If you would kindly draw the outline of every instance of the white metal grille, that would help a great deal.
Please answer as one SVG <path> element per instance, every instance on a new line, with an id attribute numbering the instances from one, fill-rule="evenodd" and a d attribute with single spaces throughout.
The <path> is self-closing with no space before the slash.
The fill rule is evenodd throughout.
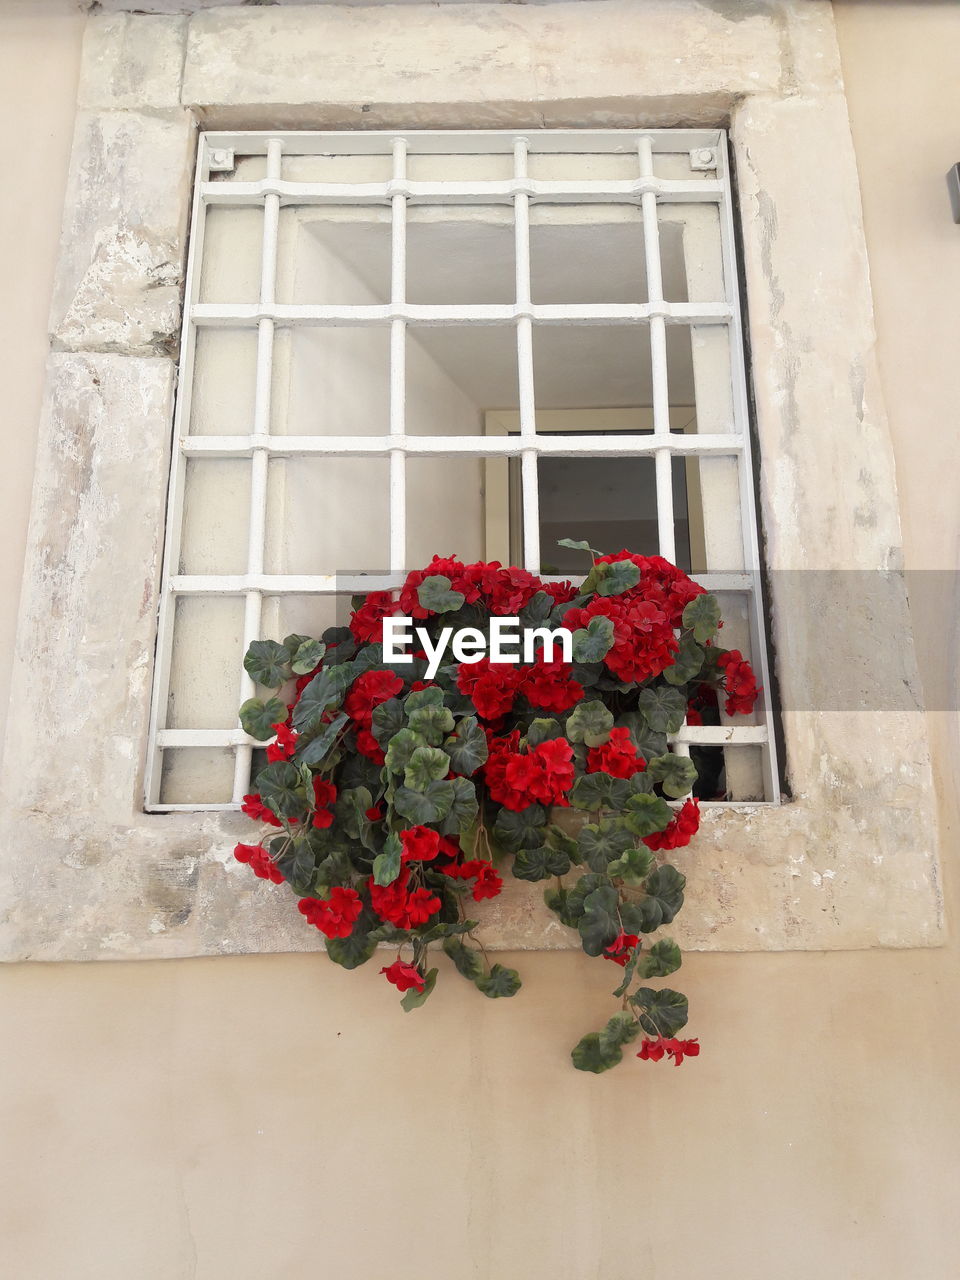
<path id="1" fill-rule="evenodd" d="M 243 602 L 241 651 L 264 630 L 264 599 L 289 595 L 318 597 L 397 586 L 407 565 L 408 459 L 519 459 L 523 560 L 531 571 L 541 571 L 538 459 L 545 456 L 582 457 L 650 456 L 655 461 L 657 530 L 661 555 L 675 560 L 674 459 L 729 459 L 732 469 L 703 513 L 728 561 L 694 574 L 705 586 L 743 601 L 741 647 L 749 651 L 765 690 L 752 724 L 683 727 L 674 748 L 688 754 L 692 745 L 723 744 L 731 761 L 742 747 L 756 752 L 757 798 L 777 800 L 778 787 L 759 583 L 759 558 L 726 136 L 718 130 L 608 130 L 534 132 L 283 133 L 205 134 L 200 139 L 187 284 L 146 788 L 148 810 L 235 808 L 249 787 L 253 743 L 231 719 L 201 727 L 170 723 L 171 667 L 182 638 L 177 620 L 178 601 L 229 597 Z M 270 464 L 310 458 L 386 459 L 389 470 L 389 562 L 383 573 L 346 577 L 334 563 L 324 573 L 266 572 Z M 651 432 L 538 434 L 534 344 L 537 331 L 556 326 L 630 327 L 649 336 Z M 274 362 L 280 332 L 307 329 L 387 330 L 389 337 L 389 408 L 381 429 L 370 434 L 288 434 L 275 431 Z M 518 430 L 497 434 L 416 434 L 407 428 L 407 345 L 411 326 L 508 327 L 515 335 Z M 646 301 L 537 302 L 531 291 L 531 212 L 598 207 L 640 209 Z M 389 300 L 358 303 L 278 300 L 278 238 L 282 209 L 389 211 Z M 407 274 L 409 213 L 421 209 L 468 211 L 478 206 L 512 212 L 516 296 L 512 302 L 409 303 Z M 244 460 L 249 469 L 245 564 L 241 572 L 183 572 L 184 508 L 187 467 L 215 460 Z M 207 331 L 255 331 L 255 389 L 249 414 L 229 435 L 197 432 L 190 405 L 198 373 L 198 336 Z M 202 297 L 205 224 L 211 210 L 262 210 L 257 298 L 209 300 Z M 233 758 L 231 795 L 181 800 L 163 794 L 164 755 L 229 750 Z M 683 328 L 692 339 L 697 425 L 695 433 L 672 431 L 668 328 Z M 690 207 L 713 209 L 716 222 L 683 228 L 688 300 L 665 298 L 661 234 L 665 208 L 681 219 Z M 412 158 L 449 156 L 507 157 L 513 176 L 422 181 L 407 176 Z M 286 168 L 311 157 L 382 157 L 391 167 L 380 181 L 315 180 Z M 629 177 L 531 177 L 531 160 L 567 156 L 621 157 L 635 170 Z M 696 285 L 697 273 L 714 260 L 720 285 L 714 297 Z M 233 170 L 238 158 L 261 158 L 260 175 L 251 180 Z M 248 676 L 237 676 L 236 704 L 256 693 Z M 197 652 L 200 671 L 212 656 Z"/>

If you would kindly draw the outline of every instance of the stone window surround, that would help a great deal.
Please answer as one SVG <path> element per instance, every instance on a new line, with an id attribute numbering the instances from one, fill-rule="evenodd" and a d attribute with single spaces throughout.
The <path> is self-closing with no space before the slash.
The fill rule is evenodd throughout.
<path id="1" fill-rule="evenodd" d="M 900 537 L 893 458 L 875 363 L 873 318 L 855 164 L 829 3 L 824 0 L 773 0 L 742 6 L 719 0 L 585 1 L 542 5 L 227 7 L 174 16 L 103 12 L 89 18 L 51 324 L 51 340 L 3 775 L 5 837 L 0 897 L 11 905 L 0 931 L 0 956 L 9 959 L 145 958 L 319 949 L 283 888 L 268 888 L 232 859 L 232 846 L 250 826 L 237 814 L 144 814 L 141 807 L 183 269 L 196 128 L 728 127 L 737 170 L 760 467 L 760 494 L 791 799 L 778 807 L 743 805 L 709 809 L 699 838 L 675 860 L 689 876 L 688 904 L 674 933 L 687 948 L 731 951 L 937 945 L 943 938 L 934 793 L 905 592 L 895 585 L 877 600 L 870 573 L 857 574 L 845 607 L 796 588 L 796 569 L 898 569 Z M 576 944 L 542 906 L 539 887 L 515 883 L 483 913 L 493 947 L 561 948 Z M 910 697 L 895 710 L 811 711 L 790 708 L 837 706 L 829 691 L 850 671 L 869 668 Z M 862 622 L 880 605 L 889 642 L 882 647 Z"/>

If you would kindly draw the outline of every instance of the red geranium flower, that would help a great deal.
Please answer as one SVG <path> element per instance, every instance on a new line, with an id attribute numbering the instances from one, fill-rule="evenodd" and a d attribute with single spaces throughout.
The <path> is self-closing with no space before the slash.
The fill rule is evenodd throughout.
<path id="1" fill-rule="evenodd" d="M 253 819 L 266 822 L 270 825 L 280 827 L 282 824 L 275 814 L 263 804 L 259 793 L 244 795 L 241 807 L 242 812 Z"/>
<path id="2" fill-rule="evenodd" d="M 423 861 L 435 859 L 440 850 L 440 835 L 436 831 L 424 826 L 417 826 L 400 832 L 400 838 L 402 846 L 402 861 Z"/>
<path id="3" fill-rule="evenodd" d="M 315 775 L 313 782 L 313 787 L 316 809 L 312 823 L 315 828 L 324 829 L 328 828 L 334 823 L 334 816 L 329 806 L 333 804 L 337 796 L 337 788 L 333 783 Z"/>
<path id="4" fill-rule="evenodd" d="M 297 906 L 306 919 L 329 938 L 343 938 L 349 936 L 356 920 L 362 911 L 362 903 L 355 889 L 338 887 L 331 888 L 329 899 L 303 898 Z"/>
<path id="5" fill-rule="evenodd" d="M 644 1039 L 641 1043 L 641 1049 L 636 1055 L 639 1059 L 658 1061 L 662 1059 L 666 1054 L 674 1059 L 674 1064 L 678 1067 L 685 1057 L 694 1057 L 699 1055 L 700 1047 L 697 1038 L 681 1041 L 674 1038 L 667 1039 L 660 1037 L 655 1040 Z"/>
<path id="6" fill-rule="evenodd" d="M 291 758 L 295 752 L 297 739 L 299 735 L 284 723 L 277 723 L 272 726 L 276 732 L 275 741 L 266 748 L 266 755 L 269 762 L 285 761 Z"/>
<path id="7" fill-rule="evenodd" d="M 725 709 L 728 714 L 749 714 L 753 709 L 760 692 L 752 667 L 739 650 L 731 650 L 720 655 L 717 660 L 717 664 L 724 672 L 724 685 L 726 693 Z"/>
<path id="8" fill-rule="evenodd" d="M 603 952 L 605 957 L 623 967 L 627 964 L 639 940 L 639 935 L 627 934 L 621 930 L 617 937 Z"/>
<path id="9" fill-rule="evenodd" d="M 608 741 L 599 747 L 590 749 L 587 755 L 587 772 L 605 772 L 617 778 L 627 779 L 647 768 L 644 757 L 638 754 L 626 727 L 612 729 Z"/>
<path id="10" fill-rule="evenodd" d="M 388 981 L 397 987 L 400 992 L 405 992 L 410 989 L 416 989 L 419 993 L 424 990 L 425 980 L 418 970 L 411 964 L 398 960 L 389 966 L 381 968 L 380 973 L 386 975 Z"/>
<path id="11" fill-rule="evenodd" d="M 393 598 L 389 591 L 375 591 L 369 593 L 361 606 L 353 612 L 349 623 L 349 627 L 355 639 L 361 643 L 382 642 L 383 636 L 382 622 L 385 617 L 394 616 L 399 612 L 399 604 Z"/>
<path id="12" fill-rule="evenodd" d="M 369 727 L 372 717 L 373 708 L 399 693 L 403 688 L 403 680 L 390 670 L 380 669 L 372 669 L 361 674 L 353 683 L 344 703 L 344 710 L 354 720 Z"/>
<path id="13" fill-rule="evenodd" d="M 379 918 L 402 929 L 412 929 L 425 922 L 439 910 L 442 904 L 440 898 L 432 894 L 428 889 L 419 888 L 408 893 L 409 868 L 405 865 L 396 880 L 388 886 L 378 886 L 372 878 L 368 881 L 372 908 Z"/>
<path id="14" fill-rule="evenodd" d="M 643 843 L 653 851 L 670 850 L 686 846 L 699 829 L 700 819 L 699 800 L 692 798 L 686 801 L 675 817 L 663 831 L 654 833 L 643 838 Z"/>
<path id="15" fill-rule="evenodd" d="M 237 843 L 234 852 L 235 858 L 241 863 L 249 865 L 257 876 L 277 884 L 282 883 L 284 878 L 275 865 L 268 851 L 261 846 L 256 846 Z"/>

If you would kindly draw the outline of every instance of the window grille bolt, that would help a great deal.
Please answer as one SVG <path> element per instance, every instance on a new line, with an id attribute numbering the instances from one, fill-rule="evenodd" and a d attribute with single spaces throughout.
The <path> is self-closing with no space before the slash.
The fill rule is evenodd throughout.
<path id="1" fill-rule="evenodd" d="M 223 172 L 233 170 L 235 166 L 234 149 L 217 148 L 212 150 L 210 154 L 209 165 L 210 170 Z"/>
<path id="2" fill-rule="evenodd" d="M 715 150 L 712 148 L 700 148 L 692 151 L 690 157 L 691 169 L 696 170 L 707 170 L 716 168 L 717 163 Z"/>

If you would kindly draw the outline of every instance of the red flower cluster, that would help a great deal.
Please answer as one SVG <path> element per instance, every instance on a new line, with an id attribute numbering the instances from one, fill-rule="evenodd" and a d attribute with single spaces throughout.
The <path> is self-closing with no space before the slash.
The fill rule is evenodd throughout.
<path id="1" fill-rule="evenodd" d="M 692 798 L 686 801 L 674 818 L 663 831 L 657 832 L 643 838 L 643 843 L 653 851 L 671 850 L 686 846 L 699 829 L 700 821 L 699 800 Z"/>
<path id="2" fill-rule="evenodd" d="M 368 594 L 360 607 L 353 612 L 349 623 L 349 627 L 355 639 L 360 643 L 381 643 L 383 638 L 382 621 L 385 617 L 395 616 L 399 611 L 399 605 L 389 591 L 375 591 Z"/>
<path id="3" fill-rule="evenodd" d="M 390 966 L 381 968 L 380 973 L 386 975 L 388 981 L 395 985 L 400 992 L 405 992 L 411 989 L 423 992 L 425 984 L 425 980 L 418 970 L 412 965 L 398 959 Z"/>
<path id="4" fill-rule="evenodd" d="M 324 829 L 331 827 L 334 820 L 334 815 L 330 807 L 337 798 L 337 788 L 333 783 L 324 779 L 317 774 L 313 779 L 313 789 L 316 808 L 312 823 L 315 828 Z"/>
<path id="5" fill-rule="evenodd" d="M 276 732 L 276 740 L 266 748 L 266 756 L 269 763 L 288 760 L 294 755 L 297 741 L 299 735 L 285 723 L 276 723 L 272 726 Z"/>
<path id="6" fill-rule="evenodd" d="M 362 902 L 355 889 L 338 887 L 331 888 L 329 899 L 304 898 L 299 901 L 298 907 L 309 923 L 315 926 L 329 938 L 345 938 L 352 932 L 354 924 L 362 910 Z"/>
<path id="7" fill-rule="evenodd" d="M 541 652 L 532 666 L 523 667 L 508 663 L 493 663 L 487 656 L 458 666 L 457 686 L 460 692 L 470 698 L 480 718 L 490 721 L 496 721 L 511 711 L 517 698 L 523 695 L 536 709 L 560 712 L 570 709 L 582 698 L 584 690 L 572 677 L 572 664 L 561 662 L 544 662 Z"/>
<path id="8" fill-rule="evenodd" d="M 596 597 L 584 608 L 571 608 L 564 616 L 562 625 L 571 631 L 587 627 L 592 618 L 602 616 L 612 620 L 614 631 L 614 643 L 604 659 L 605 664 L 622 681 L 639 683 L 660 673 L 672 663 L 679 645 L 668 614 L 656 604 L 644 598 L 639 586 L 618 596 Z"/>
<path id="9" fill-rule="evenodd" d="M 408 866 L 403 866 L 397 879 L 387 886 L 378 886 L 372 877 L 368 881 L 372 909 L 379 918 L 402 929 L 412 929 L 424 924 L 441 908 L 441 900 L 428 889 L 422 887 L 409 891 L 410 870 Z"/>
<path id="10" fill-rule="evenodd" d="M 699 1055 L 700 1047 L 697 1039 L 685 1040 L 681 1041 L 674 1038 L 665 1039 L 661 1037 L 655 1040 L 646 1040 L 642 1041 L 640 1050 L 636 1055 L 639 1059 L 659 1061 L 666 1055 L 673 1058 L 675 1066 L 679 1066 L 685 1057 L 694 1057 Z"/>
<path id="11" fill-rule="evenodd" d="M 403 862 L 433 860 L 441 850 L 441 838 L 438 832 L 432 829 L 421 825 L 400 832 L 402 851 L 401 857 Z"/>
<path id="12" fill-rule="evenodd" d="M 234 850 L 234 855 L 238 862 L 249 865 L 257 877 L 269 880 L 276 884 L 283 883 L 284 878 L 275 865 L 268 851 L 260 845 L 255 846 L 238 843 Z"/>
<path id="13" fill-rule="evenodd" d="M 518 751 L 520 735 L 516 730 L 507 737 L 498 738 L 488 735 L 489 755 L 483 770 L 484 778 L 493 800 L 513 811 L 521 811 L 533 803 L 562 806 L 568 805 L 567 794 L 575 779 L 572 744 L 565 738 L 557 738 L 540 743 L 525 753 Z"/>
<path id="14" fill-rule="evenodd" d="M 752 667 L 739 650 L 729 650 L 718 657 L 717 664 L 725 673 L 724 685 L 727 695 L 724 708 L 728 714 L 749 714 L 753 709 L 760 691 Z"/>
<path id="15" fill-rule="evenodd" d="M 608 959 L 623 967 L 627 964 L 639 940 L 639 935 L 627 934 L 621 930 L 616 939 L 604 950 L 603 955 Z"/>
<path id="16" fill-rule="evenodd" d="M 353 683 L 344 701 L 344 710 L 356 724 L 356 737 L 357 749 L 360 753 L 378 764 L 384 764 L 385 755 L 371 730 L 373 708 L 399 694 L 404 687 L 402 679 L 392 671 L 384 669 L 374 669 L 362 673 Z"/>
<path id="17" fill-rule="evenodd" d="M 647 768 L 645 758 L 637 752 L 627 727 L 611 729 L 609 740 L 599 747 L 590 749 L 587 754 L 587 773 L 604 772 L 618 778 L 627 779 Z"/>
<path id="18" fill-rule="evenodd" d="M 407 577 L 400 594 L 399 604 L 401 614 L 421 619 L 431 616 L 431 612 L 420 605 L 417 589 L 428 577 L 442 575 L 450 580 L 452 589 L 463 594 L 467 604 L 482 603 L 493 615 L 508 616 L 517 614 L 538 591 L 545 591 L 557 602 L 565 602 L 576 596 L 576 590 L 569 582 L 545 584 L 528 571 L 513 567 L 505 568 L 499 562 L 464 564 L 455 557 L 434 557 L 427 569 L 412 571 Z"/>
<path id="19" fill-rule="evenodd" d="M 243 802 L 240 810 L 255 821 L 262 821 L 279 828 L 282 824 L 275 814 L 263 804 L 259 793 L 255 793 L 243 796 Z"/>
<path id="20" fill-rule="evenodd" d="M 455 862 L 441 868 L 442 873 L 452 878 L 467 879 L 475 878 L 472 894 L 474 901 L 497 897 L 503 888 L 503 880 L 490 863 L 480 858 L 457 863 Z"/>

